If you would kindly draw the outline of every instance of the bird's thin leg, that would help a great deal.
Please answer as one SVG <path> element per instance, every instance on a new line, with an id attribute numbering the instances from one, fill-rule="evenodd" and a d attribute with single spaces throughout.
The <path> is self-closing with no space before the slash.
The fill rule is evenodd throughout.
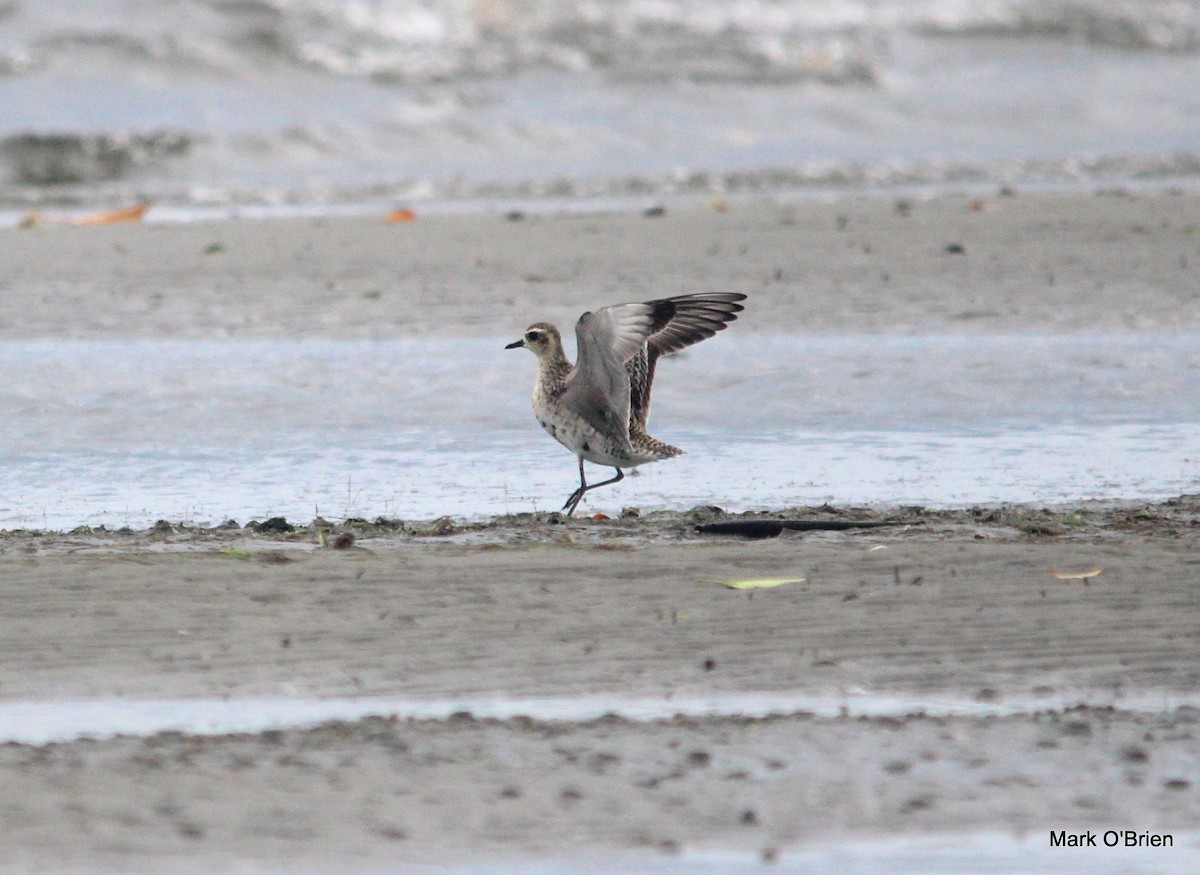
<path id="1" fill-rule="evenodd" d="M 581 457 L 579 462 L 581 485 L 568 499 L 563 509 L 568 517 L 572 515 L 586 492 L 598 487 L 618 482 L 625 478 L 621 469 L 615 468 L 616 476 L 607 480 L 588 485 L 584 476 L 583 461 Z"/>
<path id="2" fill-rule="evenodd" d="M 587 489 L 587 486 L 584 471 L 584 461 L 582 457 L 578 457 L 581 485 L 570 495 L 564 504 L 562 510 L 566 512 L 567 516 L 571 516 Z"/>

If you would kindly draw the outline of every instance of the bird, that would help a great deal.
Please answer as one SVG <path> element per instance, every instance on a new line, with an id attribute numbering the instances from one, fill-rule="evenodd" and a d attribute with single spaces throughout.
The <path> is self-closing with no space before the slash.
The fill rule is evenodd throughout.
<path id="1" fill-rule="evenodd" d="M 657 359 L 679 351 L 724 330 L 744 309 L 745 294 L 734 292 L 688 294 L 648 301 L 618 304 L 583 313 L 576 325 L 577 359 L 573 366 L 566 357 L 558 329 L 547 321 L 531 324 L 519 340 L 506 345 L 506 349 L 528 348 L 538 359 L 538 372 L 531 401 L 540 426 L 578 457 L 580 484 L 561 508 L 570 518 L 588 491 L 622 481 L 625 469 L 682 455 L 684 451 L 653 437 L 646 431 Z M 587 484 L 583 461 L 614 468 L 617 474 L 608 480 Z"/>

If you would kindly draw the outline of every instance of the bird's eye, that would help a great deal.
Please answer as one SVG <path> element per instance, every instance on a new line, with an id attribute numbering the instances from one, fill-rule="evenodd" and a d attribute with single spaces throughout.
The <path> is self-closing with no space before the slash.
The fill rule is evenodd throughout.
<path id="1" fill-rule="evenodd" d="M 534 342 L 538 340 L 542 337 L 542 332 L 535 330 L 527 332 L 525 336 L 527 341 Z"/>

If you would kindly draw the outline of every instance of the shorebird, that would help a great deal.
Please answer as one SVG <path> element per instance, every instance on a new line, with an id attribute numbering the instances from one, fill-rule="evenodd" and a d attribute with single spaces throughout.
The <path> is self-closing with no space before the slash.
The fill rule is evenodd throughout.
<path id="1" fill-rule="evenodd" d="M 569 518 L 588 491 L 623 480 L 624 469 L 681 455 L 684 451 L 648 435 L 646 427 L 650 411 L 651 389 L 657 360 L 716 334 L 737 318 L 746 295 L 739 293 L 699 293 L 637 303 L 618 304 L 583 314 L 576 325 L 577 360 L 574 366 L 566 359 L 559 330 L 550 323 L 540 322 L 528 326 L 521 339 L 507 345 L 505 349 L 528 348 L 538 357 L 538 373 L 533 393 L 533 409 L 540 426 L 578 457 L 580 484 L 562 507 Z M 586 483 L 584 460 L 616 469 L 616 476 L 598 483 Z"/>

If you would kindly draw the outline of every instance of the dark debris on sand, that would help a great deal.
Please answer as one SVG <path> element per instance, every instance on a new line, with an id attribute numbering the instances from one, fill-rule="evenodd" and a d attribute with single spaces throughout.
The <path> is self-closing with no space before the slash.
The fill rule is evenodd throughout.
<path id="1" fill-rule="evenodd" d="M 662 543 L 707 542 L 729 537 L 751 539 L 767 537 L 801 541 L 812 538 L 860 538 L 893 539 L 961 536 L 965 530 L 978 539 L 1094 539 L 1114 534 L 1177 538 L 1200 529 L 1200 495 L 1187 495 L 1159 503 L 1094 502 L 1055 508 L 1015 505 L 944 509 L 907 506 L 843 507 L 828 505 L 729 514 L 717 506 L 699 506 L 687 511 L 624 509 L 616 519 L 601 515 L 568 519 L 559 512 L 518 513 L 479 521 L 457 520 L 448 516 L 420 522 L 381 517 L 371 520 L 351 518 L 337 523 L 318 517 L 306 524 L 293 523 L 280 516 L 240 525 L 230 519 L 214 526 L 161 520 L 143 531 L 82 526 L 68 532 L 0 530 L 0 552 L 73 552 L 117 546 L 192 549 L 293 545 L 298 548 L 358 549 L 395 542 L 439 544 L 491 548 L 539 544 L 557 544 L 582 547 L 639 547 Z"/>

